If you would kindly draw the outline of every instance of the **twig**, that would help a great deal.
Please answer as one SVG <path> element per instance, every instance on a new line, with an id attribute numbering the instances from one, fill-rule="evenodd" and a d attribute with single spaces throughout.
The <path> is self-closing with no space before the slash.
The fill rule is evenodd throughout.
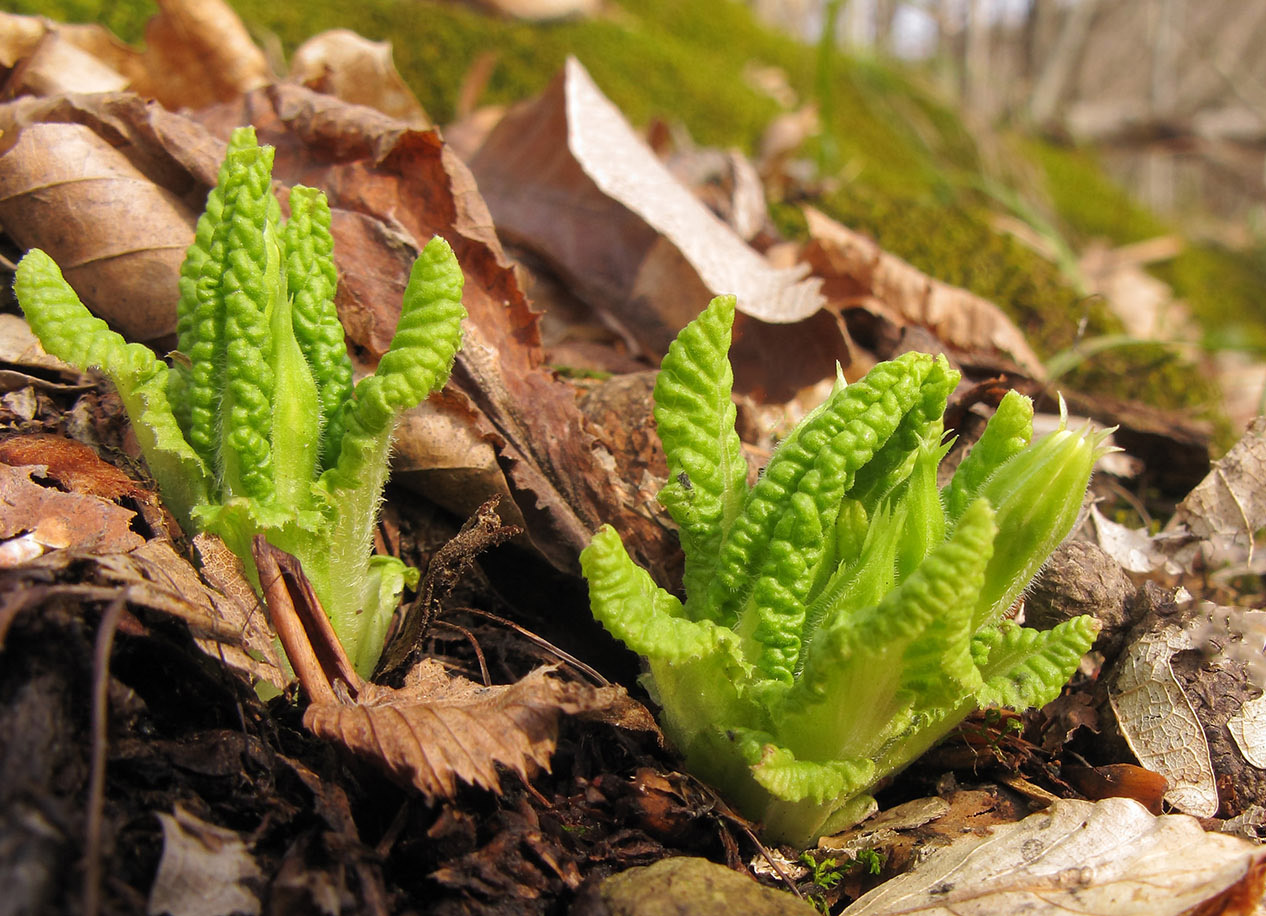
<path id="1" fill-rule="evenodd" d="M 484 686 L 491 686 L 490 675 L 482 649 L 477 639 L 471 631 L 464 627 L 446 620 L 439 620 L 437 624 L 443 625 L 464 635 L 470 643 L 477 658 Z"/>
<path id="2" fill-rule="evenodd" d="M 103 817 L 105 784 L 109 674 L 109 663 L 114 637 L 126 602 L 121 594 L 109 604 L 101 619 L 94 649 L 94 657 L 91 723 L 92 748 L 88 798 L 87 802 L 83 886 L 83 913 L 87 916 L 97 916 L 101 903 L 101 837 Z"/>
<path id="3" fill-rule="evenodd" d="M 611 683 L 598 671 L 540 636 L 509 620 L 492 613 L 471 607 L 463 607 L 461 611 L 483 617 L 512 629 L 556 657 L 585 674 L 598 686 L 605 687 Z"/>

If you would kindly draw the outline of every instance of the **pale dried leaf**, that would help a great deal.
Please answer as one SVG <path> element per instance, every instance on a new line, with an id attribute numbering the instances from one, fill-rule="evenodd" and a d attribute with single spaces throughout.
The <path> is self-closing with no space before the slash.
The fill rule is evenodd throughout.
<path id="1" fill-rule="evenodd" d="M 1183 688 L 1174 675 L 1169 661 L 1175 653 L 1196 647 L 1189 633 L 1173 625 L 1147 633 L 1127 647 L 1118 663 L 1109 691 L 1109 699 L 1123 736 L 1143 766 L 1166 777 L 1169 787 L 1164 797 L 1173 806 L 1192 815 L 1211 817 L 1217 813 L 1219 801 L 1214 771 L 1203 727 Z"/>
<path id="2" fill-rule="evenodd" d="M 128 86 L 130 79 L 66 39 L 57 31 L 49 30 L 29 51 L 18 70 L 12 75 L 6 86 L 6 91 L 13 94 L 53 95 L 61 93 L 81 92 L 85 93 L 121 91 Z"/>
<path id="3" fill-rule="evenodd" d="M 337 29 L 320 33 L 304 42 L 294 53 L 290 66 L 290 79 L 316 91 L 335 96 L 349 103 L 366 105 L 402 121 L 414 128 L 423 129 L 431 126 L 430 120 L 421 104 L 399 74 L 394 64 L 390 41 L 374 42 L 346 29 Z"/>
<path id="4" fill-rule="evenodd" d="M 1116 522 L 1103 515 L 1093 504 L 1089 509 L 1088 518 L 1093 534 L 1092 540 L 1125 569 L 1137 573 L 1148 573 L 1165 566 L 1167 560 L 1156 539 L 1143 528 L 1134 529 Z M 1174 572 L 1179 568 L 1174 565 Z"/>
<path id="5" fill-rule="evenodd" d="M 823 305 L 816 280 L 804 280 L 804 271 L 773 268 L 676 181 L 599 89 L 580 63 L 572 57 L 539 101 L 506 115 L 470 163 L 500 231 L 539 252 L 555 266 L 582 299 L 611 310 L 613 318 L 650 353 L 661 354 L 676 334 L 714 294 L 736 294 L 741 312 L 769 323 L 792 323 L 814 314 Z"/>
<path id="6" fill-rule="evenodd" d="M 921 916 L 992 916 L 1008 912 L 1048 916 L 1180 916 L 1210 903 L 1218 913 L 1250 913 L 1261 892 L 1266 869 L 1266 850 L 1239 838 L 1204 832 L 1194 818 L 1182 815 L 1154 816 L 1132 799 L 1110 798 L 1096 803 L 1058 799 L 1050 809 L 1011 825 L 995 827 L 989 837 L 967 835 L 949 847 L 935 851 L 915 869 L 874 889 L 844 911 L 847 916 L 893 916 L 912 913 Z"/>
<path id="7" fill-rule="evenodd" d="M 865 303 L 868 308 L 886 309 L 899 324 L 913 324 L 933 332 L 945 345 L 968 353 L 1006 357 L 1035 380 L 1045 378 L 1045 369 L 1021 332 L 996 305 L 961 288 L 931 278 L 913 266 L 879 247 L 873 240 L 846 227 L 812 207 L 804 207 L 811 243 L 805 255 L 817 275 L 825 279 L 825 292 L 833 300 L 843 303 Z"/>
<path id="8" fill-rule="evenodd" d="M 160 812 L 156 814 L 163 827 L 164 847 L 147 906 L 149 916 L 223 916 L 227 914 L 259 915 L 265 882 L 263 874 L 247 846 L 236 832 L 205 822 L 177 805 L 172 815 Z"/>
<path id="9" fill-rule="evenodd" d="M 571 17 L 596 15 L 602 8 L 600 0 L 475 0 L 476 5 L 493 12 L 521 19 L 540 21 Z"/>
<path id="10" fill-rule="evenodd" d="M 0 66 L 11 69 L 22 59 L 27 57 L 52 26 L 50 22 L 40 17 L 26 16 L 0 11 Z"/>
<path id="11" fill-rule="evenodd" d="M 498 763 L 526 779 L 534 767 L 547 767 L 556 742 L 559 714 L 593 710 L 608 704 L 604 690 L 568 684 L 550 676 L 550 669 L 539 668 L 512 685 L 485 687 L 447 673 L 439 662 L 428 658 L 414 669 L 403 688 L 395 689 L 368 683 L 358 700 L 350 704 L 312 704 L 304 714 L 304 724 L 316 735 L 343 745 L 353 752 L 382 764 L 399 782 L 412 785 L 428 797 L 454 796 L 459 781 L 499 791 Z"/>
<path id="12" fill-rule="evenodd" d="M 1167 534 L 1187 534 L 1200 542 L 1205 563 L 1211 565 L 1252 561 L 1254 532 L 1266 526 L 1266 417 L 1256 417 L 1241 439 L 1224 457 L 1215 462 L 1208 476 L 1180 503 L 1165 530 Z"/>
<path id="13" fill-rule="evenodd" d="M 80 124 L 44 123 L 24 126 L 15 144 L 0 159 L 0 221 L 9 235 L 23 248 L 41 247 L 60 264 L 65 277 L 88 307 L 125 335 L 139 340 L 152 340 L 174 331 L 179 267 L 193 238 L 194 212 L 172 193 L 154 183 L 100 135 Z"/>
<path id="14" fill-rule="evenodd" d="M 1154 537 L 1144 529 L 1130 529 L 1109 520 L 1093 509 L 1090 516 L 1096 542 L 1125 567 L 1135 573 L 1163 569 L 1170 574 L 1231 566 L 1254 567 L 1254 534 L 1266 526 L 1266 417 L 1256 417 L 1234 447 L 1218 461 L 1200 483 L 1181 502 L 1163 531 Z"/>
<path id="15" fill-rule="evenodd" d="M 1266 769 L 1266 695 L 1244 704 L 1240 712 L 1227 722 L 1227 728 L 1245 760 L 1259 769 Z"/>

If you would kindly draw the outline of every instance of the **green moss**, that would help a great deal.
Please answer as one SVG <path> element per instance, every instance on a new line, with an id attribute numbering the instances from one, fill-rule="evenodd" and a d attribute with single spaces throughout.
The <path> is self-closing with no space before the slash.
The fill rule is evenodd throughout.
<path id="1" fill-rule="evenodd" d="M 1172 261 L 1154 267 L 1153 272 L 1172 287 L 1177 295 L 1185 301 L 1205 332 L 1205 345 L 1211 349 L 1248 349 L 1260 352 L 1266 351 L 1266 250 L 1235 251 L 1211 243 L 1191 244 Z"/>
<path id="2" fill-rule="evenodd" d="M 1115 245 L 1130 244 L 1174 231 L 1158 217 L 1141 205 L 1126 191 L 1107 176 L 1091 151 L 1058 146 L 1045 141 L 1033 140 L 1025 144 L 1026 153 L 1045 170 L 1045 190 L 1061 221 L 1073 237 L 1073 241 L 1083 244 L 1096 239 L 1105 239 Z"/>
<path id="3" fill-rule="evenodd" d="M 1055 266 L 1008 235 L 990 227 L 987 211 L 973 204 L 968 194 L 946 201 L 925 198 L 898 199 L 851 187 L 821 202 L 822 210 L 851 227 L 867 233 L 885 249 L 938 279 L 967 289 L 995 303 L 1024 331 L 1039 357 L 1049 357 L 1072 346 L 1079 340 L 1120 333 L 1123 327 L 1101 299 L 1083 297 L 1070 287 Z M 1161 408 L 1194 411 L 1197 415 L 1215 417 L 1220 399 L 1215 387 L 1193 363 L 1172 349 L 1155 343 L 1106 350 L 1084 360 L 1064 377 L 1066 384 L 1083 392 L 1146 402 Z M 784 211 L 782 221 L 787 228 L 796 229 L 795 221 Z"/>

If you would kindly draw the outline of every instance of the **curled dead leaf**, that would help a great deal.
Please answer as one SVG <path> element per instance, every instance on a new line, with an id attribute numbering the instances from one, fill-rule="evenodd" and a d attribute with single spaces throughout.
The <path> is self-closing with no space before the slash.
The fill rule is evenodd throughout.
<path id="1" fill-rule="evenodd" d="M 152 340 L 174 331 L 180 265 L 193 238 L 194 213 L 178 197 L 146 176 L 99 134 L 80 124 L 36 123 L 22 129 L 15 144 L 0 159 L 0 221 L 9 235 L 24 248 L 42 248 L 59 263 L 68 281 L 90 308 L 130 338 Z"/>
<path id="2" fill-rule="evenodd" d="M 547 259 L 581 298 L 600 309 L 645 351 L 658 357 L 673 337 L 715 294 L 736 294 L 740 312 L 769 324 L 790 324 L 812 316 L 822 305 L 818 281 L 804 278 L 803 268 L 779 269 L 772 267 L 681 185 L 642 141 L 577 60 L 571 58 L 538 101 L 507 114 L 470 162 L 499 231 Z"/>
<path id="3" fill-rule="evenodd" d="M 382 764 L 398 781 L 415 787 L 429 798 L 454 796 L 459 781 L 499 791 L 498 763 L 526 779 L 535 767 L 547 767 L 556 743 L 559 715 L 595 710 L 607 704 L 608 689 L 566 683 L 552 676 L 549 668 L 539 668 L 512 685 L 485 687 L 447 673 L 439 662 L 427 658 L 413 670 L 400 690 L 367 683 L 354 702 L 313 703 L 304 714 L 304 723 L 314 734 L 345 746 L 354 753 Z"/>
<path id="4" fill-rule="evenodd" d="M 1003 367 L 1010 361 L 1032 379 L 1044 379 L 1044 367 L 1021 332 L 996 305 L 965 290 L 931 278 L 908 263 L 882 250 L 874 241 L 846 227 L 810 206 L 804 209 L 811 241 L 804 255 L 816 275 L 825 279 L 824 292 L 834 302 L 880 312 L 899 327 L 912 323 L 933 332 L 946 346 L 973 356 L 973 362 Z"/>
<path id="5" fill-rule="evenodd" d="M 432 125 L 421 104 L 397 71 L 393 61 L 390 41 L 374 42 L 346 29 L 337 29 L 321 33 L 309 39 L 297 48 L 290 63 L 290 79 L 316 91 L 336 96 L 350 103 L 366 105 L 406 123 L 411 127 L 424 129 Z"/>
<path id="6" fill-rule="evenodd" d="M 159 0 L 159 14 L 149 21 L 145 31 L 145 73 L 132 87 L 139 93 L 156 99 L 169 109 L 198 108 L 236 97 L 272 81 L 271 69 L 263 52 L 251 39 L 244 25 L 230 5 L 222 0 Z"/>
<path id="7" fill-rule="evenodd" d="M 177 804 L 173 814 L 157 812 L 163 831 L 163 852 L 150 894 L 147 913 L 173 916 L 218 916 L 226 913 L 259 914 L 267 881 L 253 855 L 237 832 L 203 821 Z"/>

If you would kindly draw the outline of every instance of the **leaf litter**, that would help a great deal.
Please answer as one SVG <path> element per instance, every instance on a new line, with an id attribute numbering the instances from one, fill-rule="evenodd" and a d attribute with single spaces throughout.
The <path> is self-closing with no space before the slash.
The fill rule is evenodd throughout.
<path id="1" fill-rule="evenodd" d="M 587 877 L 655 861 L 675 850 L 740 864 L 751 844 L 720 802 L 679 781 L 640 703 L 541 666 L 558 660 L 448 596 L 414 619 L 440 618 L 441 626 L 420 626 L 400 645 L 429 656 L 393 688 L 326 681 L 333 700 L 309 703 L 305 715 L 397 777 L 387 781 L 307 736 L 291 704 L 266 709 L 219 660 L 279 686 L 286 682 L 262 614 L 242 579 L 203 542 L 201 573 L 165 541 L 149 540 L 137 548 L 84 544 L 55 551 L 6 572 L 0 615 L 0 647 L 20 664 L 6 668 L 0 686 L 19 697 L 0 724 L 19 739 L 0 759 L 5 775 L 36 770 L 0 783 L 6 803 L 35 784 L 53 826 L 41 829 L 25 802 L 9 806 L 38 866 L 21 892 L 37 904 L 67 897 L 50 865 L 77 847 L 81 815 L 49 776 L 80 787 L 87 767 L 83 688 L 69 673 L 93 668 L 88 635 L 111 600 L 126 601 L 108 675 L 111 724 L 104 835 L 142 840 L 141 847 L 110 846 L 113 895 L 141 907 L 163 853 L 138 815 L 187 812 L 191 832 L 250 849 L 273 899 L 319 912 L 353 898 L 368 912 L 389 912 L 439 892 L 451 905 L 493 911 L 509 899 L 534 911 L 577 893 Z M 10 61 L 38 59 L 11 88 L 35 93 L 0 105 L 6 152 L 31 141 L 35 151 L 12 173 L 14 209 L 0 214 L 5 227 L 63 221 L 88 200 L 71 192 L 38 220 L 25 217 L 22 191 L 56 160 L 62 133 L 106 156 L 99 183 L 129 180 L 182 222 L 202 204 L 231 126 L 250 119 L 278 149 L 278 192 L 301 180 L 329 190 L 342 275 L 338 305 L 360 368 L 369 369 L 386 347 L 410 254 L 435 231 L 452 241 L 468 275 L 469 341 L 449 390 L 425 406 L 400 443 L 429 495 L 447 475 L 445 505 L 463 519 L 495 495 L 534 559 L 527 567 L 562 611 L 555 629 L 574 632 L 582 609 L 567 588 L 576 553 L 598 521 L 612 521 L 656 578 L 670 581 L 680 557 L 654 497 L 663 477 L 647 415 L 616 406 L 638 404 L 636 392 L 554 374 L 541 326 L 496 232 L 514 233 L 512 220 L 486 207 L 466 168 L 404 99 L 358 99 L 409 117 L 409 124 L 291 84 L 276 84 L 227 6 L 165 3 L 146 58 L 100 33 L 5 16 L 0 48 Z M 769 416 L 842 363 L 875 359 L 850 337 L 849 308 L 967 358 L 970 364 L 1039 384 L 1041 369 L 989 306 L 862 245 L 852 261 L 825 250 L 763 262 L 719 221 L 694 239 L 678 228 L 708 222 L 656 172 L 656 161 L 576 64 L 565 70 L 518 131 L 547 127 L 573 161 L 573 182 L 627 208 L 618 227 L 641 241 L 635 251 L 597 247 L 590 259 L 608 260 L 623 270 L 618 284 L 583 295 L 593 323 L 618 328 L 603 344 L 613 365 L 652 367 L 663 345 L 629 316 L 650 313 L 670 337 L 682 290 L 715 281 L 714 256 L 790 290 L 754 304 L 746 337 L 755 348 L 735 361 L 755 442 Z M 1166 660 L 1206 736 L 1220 811 L 1251 827 L 1264 787 L 1244 776 L 1261 744 L 1249 692 L 1239 711 L 1211 701 L 1252 664 L 1250 618 L 1231 608 L 1236 628 L 1199 632 L 1206 654 L 1184 649 Z M 1102 691 L 1069 694 L 1063 706 L 1024 724 L 1025 733 L 944 747 L 943 759 L 1037 766 L 1047 752 L 1028 737 L 1086 748 L 1087 732 L 1111 727 Z M 128 446 L 107 423 L 65 420 L 104 402 L 75 384 L 50 385 L 34 374 L 12 380 L 26 401 L 4 421 Z M 1225 467 L 1211 502 L 1191 506 L 1216 529 L 1185 536 L 1245 560 L 1256 505 Z M 1228 913 L 1260 885 L 1260 859 L 1245 846 L 1200 846 L 1231 877 L 1189 892 Z M 97 62 L 66 77 L 119 89 L 109 70 L 171 107 L 216 106 L 179 115 L 126 92 L 71 97 L 46 75 L 77 53 Z M 110 247 L 128 197 L 94 202 L 82 261 L 93 266 L 133 255 Z M 525 611 L 530 588 L 507 595 L 476 567 L 455 588 L 474 602 Z M 440 544 L 456 531 L 410 495 L 405 535 Z M 1145 436 L 1198 453 L 1199 436 L 1129 408 Z M 134 292 L 123 274 L 101 269 L 90 299 L 104 312 Z M 539 246 L 563 276 L 578 269 L 549 254 L 555 232 L 577 231 L 571 220 L 558 219 L 517 241 Z M 297 77 L 337 94 L 340 63 L 324 52 Z M 445 741 L 450 716 L 504 724 L 501 733 Z M 113 505 L 124 515 L 144 505 L 144 487 L 118 497 L 49 491 Z M 131 246 L 146 257 L 181 248 L 172 228 Z M 349 42 L 352 64 L 392 72 L 382 52 Z M 592 151 L 606 148 L 631 164 L 627 173 L 604 171 Z M 1140 780 L 1113 765 L 1082 767 L 1102 782 Z M 1131 822 L 1163 835 L 1173 822 L 1129 812 Z M 501 169 L 522 168 L 491 145 L 480 156 Z M 213 655 L 201 655 L 170 619 L 182 619 Z M 501 549 L 479 567 L 521 570 Z M 1009 782 L 1035 800 L 1051 794 L 1014 776 Z M 144 337 L 162 327 L 161 310 L 133 332 Z M 39 745 L 32 722 L 66 740 Z M 997 848 L 1015 849 L 1018 839 L 996 827 Z M 438 475 L 426 472 L 438 453 L 452 456 Z M 246 773 L 269 788 L 252 794 L 241 780 Z M 1203 664 L 1209 651 L 1243 665 Z M 1059 801 L 1046 818 L 1065 818 L 1070 803 Z M 462 783 L 500 788 L 495 800 Z M 192 27 L 197 42 L 168 41 Z M 510 684 L 488 687 L 489 669 Z M 827 299 L 806 295 L 822 280 Z M 567 633 L 585 645 L 594 631 Z M 464 446 L 446 445 L 458 429 Z"/>

